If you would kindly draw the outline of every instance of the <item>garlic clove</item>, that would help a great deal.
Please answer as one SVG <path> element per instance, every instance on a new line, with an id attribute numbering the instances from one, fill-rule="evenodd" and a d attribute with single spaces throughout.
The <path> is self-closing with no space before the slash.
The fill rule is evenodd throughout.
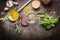
<path id="1" fill-rule="evenodd" d="M 18 5 L 18 3 L 17 2 L 13 2 L 14 5 Z"/>
<path id="2" fill-rule="evenodd" d="M 0 18 L 0 20 L 3 20 L 3 18 Z"/>
<path id="3" fill-rule="evenodd" d="M 10 9 L 7 7 L 5 7 L 4 10 L 7 11 Z"/>

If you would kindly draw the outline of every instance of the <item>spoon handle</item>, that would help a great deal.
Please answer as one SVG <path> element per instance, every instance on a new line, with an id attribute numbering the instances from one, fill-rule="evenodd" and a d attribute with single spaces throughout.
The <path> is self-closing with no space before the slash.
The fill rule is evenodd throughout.
<path id="1" fill-rule="evenodd" d="M 17 10 L 19 12 L 20 11 L 27 5 L 32 1 L 30 0 L 29 1 L 22 6 L 22 7 Z"/>

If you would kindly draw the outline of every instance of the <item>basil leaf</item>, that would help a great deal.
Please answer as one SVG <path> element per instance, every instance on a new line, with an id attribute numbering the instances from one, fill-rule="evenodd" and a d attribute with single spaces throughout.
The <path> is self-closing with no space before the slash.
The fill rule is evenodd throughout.
<path id="1" fill-rule="evenodd" d="M 4 22 L 8 21 L 8 14 L 3 18 L 3 22 Z"/>

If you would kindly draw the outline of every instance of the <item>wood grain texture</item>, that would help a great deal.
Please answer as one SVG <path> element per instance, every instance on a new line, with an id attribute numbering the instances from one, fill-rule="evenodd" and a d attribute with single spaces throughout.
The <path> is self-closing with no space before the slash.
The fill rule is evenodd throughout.
<path id="1" fill-rule="evenodd" d="M 56 26 L 48 31 L 43 28 L 41 28 L 37 26 L 39 25 L 39 21 L 36 22 L 35 24 L 31 25 L 28 26 L 28 27 L 22 27 L 21 25 L 20 27 L 22 30 L 21 34 L 15 33 L 14 25 L 13 26 L 11 26 L 11 23 L 8 21 L 9 24 L 8 25 L 10 25 L 10 29 L 7 29 L 6 23 L 2 23 L 2 22 L 0 22 L 0 38 L 2 40 L 4 39 L 5 40 L 6 39 L 6 40 L 60 40 L 60 21 L 56 24 Z M 60 16 L 60 0 L 52 0 L 52 3 L 51 4 L 50 7 L 52 10 L 56 12 L 56 16 Z M 22 4 L 25 3 L 27 0 L 24 0 L 24 2 L 23 1 L 19 0 L 20 2 L 19 2 L 20 3 L 19 6 L 17 8 L 18 9 Z M 37 11 L 33 10 L 33 11 L 38 12 L 44 10 L 43 5 L 41 6 L 41 8 L 38 10 Z M 23 11 L 22 12 L 20 12 L 22 14 Z M 23 2 L 23 3 L 22 2 Z M 22 16 L 23 16 L 23 15 Z M 23 17 L 24 18 L 24 17 Z M 3 31 L 2 31 L 3 30 Z"/>

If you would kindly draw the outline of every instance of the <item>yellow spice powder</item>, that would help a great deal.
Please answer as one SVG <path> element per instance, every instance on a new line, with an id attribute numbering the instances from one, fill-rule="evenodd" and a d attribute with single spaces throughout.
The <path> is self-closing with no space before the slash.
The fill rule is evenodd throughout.
<path id="1" fill-rule="evenodd" d="M 30 5 L 26 6 L 23 10 L 23 11 L 25 14 L 32 9 Z"/>
<path id="2" fill-rule="evenodd" d="M 18 15 L 19 15 L 17 11 L 15 10 L 11 10 L 10 9 L 9 14 L 13 20 L 17 20 L 18 19 Z"/>

